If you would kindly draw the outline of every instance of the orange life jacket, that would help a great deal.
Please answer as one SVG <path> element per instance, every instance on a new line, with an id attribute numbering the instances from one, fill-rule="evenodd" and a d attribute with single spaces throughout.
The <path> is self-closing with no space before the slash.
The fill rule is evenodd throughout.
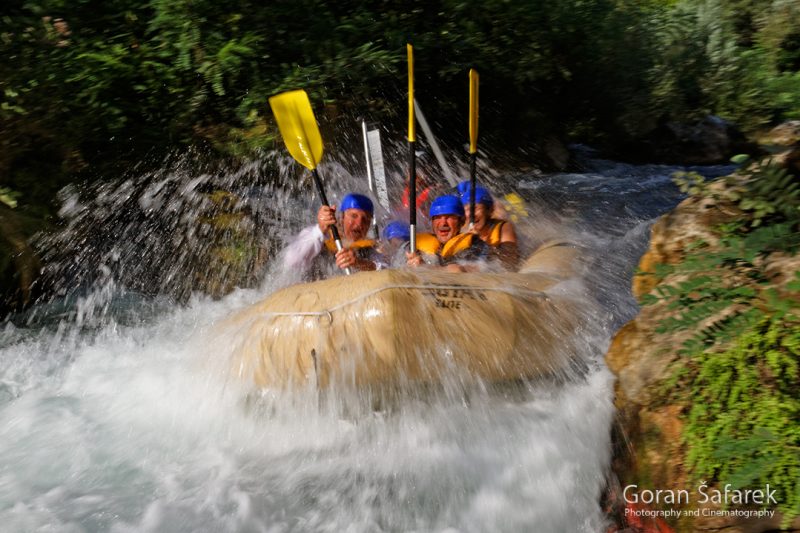
<path id="1" fill-rule="evenodd" d="M 416 235 L 416 246 L 418 251 L 431 255 L 437 255 L 441 246 L 438 240 L 435 236 L 429 233 L 421 233 Z"/>
<path id="2" fill-rule="evenodd" d="M 470 233 L 463 233 L 455 236 L 447 241 L 442 247 L 439 254 L 442 259 L 448 259 L 469 248 L 473 243 L 474 234 Z"/>
<path id="3" fill-rule="evenodd" d="M 369 239 L 361 239 L 350 244 L 348 248 L 355 250 L 359 250 L 369 248 L 374 248 L 376 244 L 376 241 Z M 328 251 L 335 254 L 337 251 L 336 245 L 334 240 L 329 238 L 324 243 Z"/>
<path id="4" fill-rule="evenodd" d="M 501 243 L 501 239 L 502 229 L 506 222 L 507 221 L 501 220 L 490 220 L 493 225 L 489 235 L 485 242 L 491 246 L 499 246 Z"/>
<path id="5" fill-rule="evenodd" d="M 450 239 L 442 245 L 434 235 L 427 233 L 417 234 L 417 250 L 424 254 L 433 255 L 438 256 L 440 260 L 444 261 L 452 259 L 458 254 L 470 248 L 475 243 L 484 244 L 476 236 L 470 233 L 459 234 Z"/>

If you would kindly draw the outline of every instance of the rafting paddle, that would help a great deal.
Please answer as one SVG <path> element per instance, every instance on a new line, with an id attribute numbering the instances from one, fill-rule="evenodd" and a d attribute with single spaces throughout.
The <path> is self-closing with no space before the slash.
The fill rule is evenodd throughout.
<path id="1" fill-rule="evenodd" d="M 413 48 L 411 44 L 407 44 L 408 72 L 408 132 L 409 154 L 409 221 L 410 243 L 409 249 L 412 254 L 416 252 L 416 185 L 415 128 L 414 89 L 414 80 L 413 73 L 414 69 L 413 58 Z"/>
<path id="2" fill-rule="evenodd" d="M 475 208 L 476 182 L 476 168 L 477 150 L 478 128 L 478 93 L 479 77 L 478 72 L 474 69 L 470 69 L 469 74 L 469 127 L 470 147 L 469 146 L 470 159 L 470 229 L 474 228 Z"/>
<path id="3" fill-rule="evenodd" d="M 388 212 L 391 210 L 388 194 L 380 135 L 380 130 L 374 127 L 370 129 L 365 120 L 362 120 L 362 129 L 365 153 L 365 158 L 369 190 L 378 200 L 381 206 Z M 377 217 L 373 216 L 373 226 L 376 240 L 380 237 L 377 221 Z"/>
<path id="4" fill-rule="evenodd" d="M 435 137 L 423 113 L 418 101 L 415 99 L 414 103 L 415 109 L 415 115 L 417 119 L 439 165 L 450 187 L 455 188 L 458 182 L 451 168 L 447 163 Z"/>
<path id="5" fill-rule="evenodd" d="M 323 155 L 323 143 L 318 127 L 307 93 L 303 90 L 296 90 L 282 93 L 269 98 L 269 102 L 278 125 L 280 133 L 289 152 L 296 161 L 311 171 L 322 203 L 325 207 L 329 205 L 317 168 L 318 163 Z M 335 225 L 331 225 L 329 230 L 339 252 L 343 249 L 338 230 Z M 346 268 L 346 274 L 350 275 L 350 269 Z"/>

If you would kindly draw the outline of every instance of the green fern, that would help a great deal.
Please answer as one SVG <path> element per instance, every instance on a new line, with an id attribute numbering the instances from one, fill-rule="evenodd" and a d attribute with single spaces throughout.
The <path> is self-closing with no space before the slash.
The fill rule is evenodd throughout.
<path id="1" fill-rule="evenodd" d="M 732 347 L 720 353 L 705 353 L 700 366 L 689 382 L 690 396 L 687 400 L 689 407 L 684 435 L 688 449 L 687 466 L 696 479 L 714 479 L 740 488 L 768 483 L 777 490 L 778 507 L 790 518 L 797 515 L 800 502 L 800 400 L 797 393 L 800 382 L 800 329 L 797 322 L 766 317 L 743 333 Z"/>

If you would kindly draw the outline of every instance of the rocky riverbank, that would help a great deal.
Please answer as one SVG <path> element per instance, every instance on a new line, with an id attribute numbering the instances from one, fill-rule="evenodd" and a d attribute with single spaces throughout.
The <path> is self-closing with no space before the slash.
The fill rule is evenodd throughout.
<path id="1" fill-rule="evenodd" d="M 750 533 L 778 530 L 800 530 L 800 462 L 798 455 L 800 416 L 800 339 L 798 321 L 800 262 L 797 251 L 800 160 L 800 122 L 785 124 L 760 141 L 774 154 L 762 162 L 747 165 L 734 175 L 707 184 L 689 175 L 678 178 L 690 196 L 652 226 L 650 248 L 642 258 L 632 291 L 642 305 L 641 313 L 618 332 L 605 359 L 617 377 L 616 402 L 618 413 L 614 474 L 619 483 L 615 495 L 619 509 L 644 504 L 678 531 L 718 531 Z M 763 490 L 767 483 L 778 492 L 772 499 L 755 500 L 732 492 L 737 489 Z M 715 490 L 726 491 L 722 497 L 702 496 Z M 686 491 L 684 499 L 675 496 L 676 491 Z"/>

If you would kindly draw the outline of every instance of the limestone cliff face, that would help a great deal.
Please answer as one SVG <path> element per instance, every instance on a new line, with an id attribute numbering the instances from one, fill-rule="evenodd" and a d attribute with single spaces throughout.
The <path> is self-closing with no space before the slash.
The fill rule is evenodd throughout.
<path id="1" fill-rule="evenodd" d="M 665 394 L 667 378 L 679 357 L 677 353 L 682 343 L 695 332 L 691 331 L 656 333 L 659 322 L 673 312 L 662 302 L 642 307 L 640 314 L 617 333 L 606 356 L 606 362 L 617 377 L 615 401 L 618 409 L 617 446 L 614 468 L 622 486 L 634 483 L 649 489 L 694 489 L 684 470 L 686 452 L 682 437 L 682 417 L 686 407 L 664 399 L 677 396 Z M 715 226 L 741 217 L 743 213 L 731 205 L 707 198 L 690 197 L 677 206 L 673 211 L 661 217 L 652 227 L 650 247 L 639 263 L 639 272 L 653 273 L 657 264 L 673 265 L 681 262 L 690 243 L 701 239 L 714 248 L 719 238 L 713 230 Z M 760 532 L 780 529 L 780 516 L 770 520 L 737 521 L 729 518 L 709 518 L 683 519 L 676 524 L 676 531 L 693 531 Z M 766 257 L 761 268 L 779 290 L 800 270 L 800 258 L 777 253 Z M 800 162 L 800 122 L 782 126 L 771 140 L 788 144 L 773 159 L 791 169 Z M 637 298 L 654 291 L 659 284 L 670 285 L 680 282 L 685 274 L 670 274 L 663 278 L 642 274 L 635 277 L 632 291 Z M 790 526 L 800 530 L 800 518 Z M 711 187 L 724 187 L 721 181 Z"/>

